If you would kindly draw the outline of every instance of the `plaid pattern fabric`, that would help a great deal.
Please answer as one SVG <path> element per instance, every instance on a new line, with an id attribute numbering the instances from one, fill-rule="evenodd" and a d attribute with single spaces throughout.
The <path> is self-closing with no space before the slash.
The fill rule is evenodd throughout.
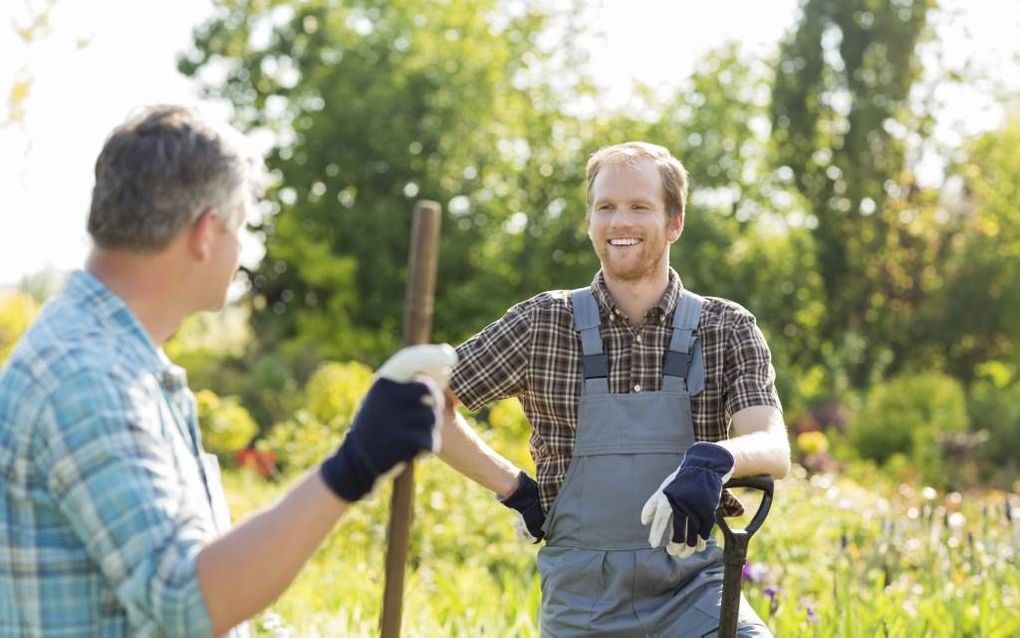
<path id="1" fill-rule="evenodd" d="M 100 636 L 211 635 L 210 621 L 196 573 L 196 557 L 203 544 L 215 535 L 215 527 L 200 459 L 201 449 L 192 394 L 188 391 L 183 371 L 171 364 L 153 344 L 131 311 L 95 278 L 84 272 L 75 272 L 62 295 L 48 303 L 0 373 L 0 636 L 21 635 Z"/>
<path id="2" fill-rule="evenodd" d="M 544 292 L 511 308 L 504 316 L 458 347 L 459 361 L 450 383 L 451 390 L 469 409 L 476 410 L 496 400 L 517 396 L 533 428 L 530 442 L 543 507 L 548 510 L 565 476 L 572 454 L 581 384 L 581 343 L 573 324 L 569 290 Z M 696 440 L 713 441 L 726 440 L 731 415 L 747 407 L 762 405 L 782 407 L 774 386 L 775 375 L 770 352 L 752 314 L 738 304 L 723 299 L 708 297 L 703 307 L 698 332 L 705 355 L 706 388 L 690 400 Z M 678 274 L 671 269 L 668 287 L 660 301 L 647 314 L 642 328 L 635 328 L 611 298 L 600 271 L 591 284 L 601 317 L 600 331 L 609 361 L 609 390 L 612 394 L 661 390 L 663 360 L 672 332 L 673 311 L 684 290 Z M 743 511 L 738 501 L 726 492 L 723 507 L 729 516 Z"/>

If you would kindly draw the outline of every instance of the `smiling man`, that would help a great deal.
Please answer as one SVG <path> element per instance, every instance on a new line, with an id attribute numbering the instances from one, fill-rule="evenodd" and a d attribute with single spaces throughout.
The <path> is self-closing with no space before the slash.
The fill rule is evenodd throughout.
<path id="1" fill-rule="evenodd" d="M 669 248 L 683 233 L 687 188 L 686 170 L 664 147 L 636 141 L 598 150 L 587 164 L 587 230 L 602 267 L 588 288 L 545 292 L 519 304 L 460 347 L 450 389 L 470 410 L 507 397 L 518 397 L 533 428 L 530 448 L 537 467 L 537 483 L 484 443 L 460 417 L 444 440 L 443 460 L 497 494 L 501 502 L 518 513 L 517 526 L 527 540 L 546 542 L 538 557 L 542 583 L 541 627 L 543 636 L 701 636 L 718 628 L 723 569 L 721 551 L 710 534 L 719 503 L 731 515 L 741 507 L 721 486 L 730 477 L 765 473 L 780 478 L 789 470 L 789 448 L 768 347 L 750 312 L 729 300 L 700 296 L 684 288 L 669 262 Z M 742 599 L 738 635 L 769 636 L 765 625 Z"/>

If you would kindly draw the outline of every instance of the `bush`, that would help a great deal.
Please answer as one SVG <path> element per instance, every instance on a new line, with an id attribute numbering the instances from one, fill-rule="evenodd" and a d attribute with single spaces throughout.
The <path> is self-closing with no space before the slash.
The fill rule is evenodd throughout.
<path id="1" fill-rule="evenodd" d="M 325 423 L 334 423 L 344 425 L 344 430 L 351 420 L 363 396 L 371 385 L 373 372 L 368 366 L 357 362 L 338 363 L 326 362 L 317 369 L 308 380 L 305 388 L 306 408 L 314 418 Z"/>
<path id="2" fill-rule="evenodd" d="M 981 450 L 980 455 L 988 474 L 993 474 L 992 469 L 1005 470 L 1005 475 L 1015 476 L 1016 469 L 1020 462 L 1020 382 L 1002 387 L 992 382 L 978 382 L 972 387 L 968 403 L 968 411 L 973 430 L 987 432 L 988 438 Z"/>
<path id="3" fill-rule="evenodd" d="M 277 453 L 277 457 L 281 465 L 292 471 L 308 468 L 319 462 L 339 445 L 363 396 L 371 384 L 373 370 L 357 362 L 342 363 L 328 362 L 321 365 L 312 375 L 305 387 L 305 404 L 289 418 L 273 427 L 265 441 L 266 445 Z"/>
<path id="4" fill-rule="evenodd" d="M 885 464 L 898 454 L 902 455 L 898 463 L 902 464 L 904 458 L 913 464 L 923 479 L 938 485 L 945 485 L 948 480 L 940 446 L 944 436 L 965 431 L 968 423 L 963 387 L 954 379 L 940 374 L 925 374 L 900 376 L 872 387 L 866 396 L 863 408 L 851 422 L 850 439 L 861 456 Z"/>
<path id="5" fill-rule="evenodd" d="M 0 296 L 0 366 L 11 356 L 17 342 L 32 322 L 39 310 L 38 304 L 29 296 L 19 293 L 15 293 L 10 295 Z"/>
<path id="6" fill-rule="evenodd" d="M 236 397 L 220 397 L 210 390 L 200 390 L 196 395 L 199 419 L 204 447 L 207 451 L 220 455 L 229 454 L 246 447 L 258 430 L 256 423 Z"/>

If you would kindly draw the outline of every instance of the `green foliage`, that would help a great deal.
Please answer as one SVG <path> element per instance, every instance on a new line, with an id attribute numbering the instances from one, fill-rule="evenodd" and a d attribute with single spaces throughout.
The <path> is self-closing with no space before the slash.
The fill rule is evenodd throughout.
<path id="1" fill-rule="evenodd" d="M 22 334 L 26 331 L 39 310 L 39 305 L 29 296 L 18 293 L 0 296 L 0 366 L 9 358 Z"/>
<path id="2" fill-rule="evenodd" d="M 199 390 L 196 395 L 203 447 L 208 451 L 217 454 L 228 454 L 244 448 L 257 433 L 258 427 L 248 412 L 240 403 L 237 397 L 220 397 L 210 390 Z"/>
<path id="3" fill-rule="evenodd" d="M 366 366 L 355 362 L 347 363 L 338 363 L 328 362 L 321 365 L 311 377 L 305 387 L 306 408 L 314 419 L 327 423 L 350 423 L 361 398 L 371 384 L 373 371 Z"/>
<path id="4" fill-rule="evenodd" d="M 974 384 L 970 390 L 967 406 L 972 429 L 987 432 L 988 438 L 982 446 L 982 455 L 987 462 L 985 466 L 999 471 L 1005 479 L 1003 483 L 1008 484 L 1011 477 L 1014 481 L 1020 468 L 1020 382 L 1002 386 L 993 381 L 984 380 Z"/>
<path id="5" fill-rule="evenodd" d="M 865 484 L 816 475 L 808 481 L 797 467 L 791 477 L 777 483 L 772 513 L 749 547 L 751 578 L 743 582 L 744 594 L 777 636 L 862 636 L 1008 636 L 1020 631 L 1015 612 L 1020 581 L 1012 556 L 1015 531 L 1004 514 L 1001 495 L 942 495 L 864 475 Z M 535 563 L 536 546 L 521 544 L 513 535 L 511 513 L 496 503 L 491 494 L 432 458 L 416 465 L 415 515 L 405 590 L 403 633 L 409 636 L 538 636 L 539 579 Z M 355 507 L 282 597 L 253 623 L 258 636 L 272 636 L 279 627 L 299 635 L 377 636 L 382 596 L 387 512 L 390 500 L 388 486 Z M 226 476 L 226 488 L 236 520 L 278 498 L 284 486 L 230 472 Z M 484 429 L 483 436 L 497 446 L 496 429 Z M 740 496 L 751 511 L 757 498 L 750 493 Z M 525 449 L 499 448 L 514 455 Z"/>
<path id="6" fill-rule="evenodd" d="M 196 32 L 196 49 L 180 62 L 183 71 L 201 76 L 204 68 L 229 58 L 232 70 L 223 85 L 207 87 L 211 93 L 232 100 L 243 128 L 261 127 L 275 132 L 279 143 L 267 161 L 279 182 L 269 193 L 272 210 L 259 230 L 267 235 L 267 256 L 253 279 L 257 303 L 256 324 L 262 340 L 291 349 L 311 349 L 321 357 L 378 360 L 397 346 L 411 207 L 417 196 L 448 202 L 444 240 L 442 281 L 469 286 L 468 293 L 442 286 L 438 307 L 448 311 L 436 325 L 443 332 L 461 337 L 477 328 L 476 316 L 494 316 L 506 306 L 479 291 L 517 288 L 513 254 L 524 241 L 501 241 L 503 225 L 518 211 L 539 215 L 528 190 L 538 174 L 555 174 L 563 157 L 578 161 L 570 130 L 553 131 L 548 114 L 559 112 L 559 93 L 536 79 L 551 57 L 551 46 L 537 44 L 549 16 L 538 4 L 513 14 L 491 0 L 460 0 L 436 5 L 409 1 L 334 3 L 310 0 L 286 7 L 260 2 L 223 2 L 223 13 Z M 567 179 L 574 190 L 579 182 L 575 171 Z M 473 271 L 478 279 L 467 283 L 462 274 Z"/>
<path id="7" fill-rule="evenodd" d="M 220 0 L 218 15 L 195 31 L 195 48 L 180 59 L 180 69 L 204 82 L 207 94 L 233 103 L 237 124 L 272 141 L 268 162 L 273 178 L 256 231 L 266 238 L 267 257 L 252 275 L 252 340 L 240 353 L 187 349 L 178 353 L 196 386 L 240 397 L 264 429 L 279 423 L 274 439 L 293 450 L 294 466 L 305 466 L 333 447 L 346 424 L 326 393 L 317 408 L 300 390 L 321 361 L 353 359 L 376 364 L 398 347 L 411 207 L 419 197 L 438 200 L 444 206 L 434 339 L 458 342 L 498 317 L 513 303 L 547 289 L 576 287 L 590 281 L 598 266 L 584 228 L 584 159 L 600 146 L 637 138 L 668 146 L 688 166 L 692 187 L 684 233 L 670 255 L 686 286 L 700 293 L 733 299 L 754 312 L 771 346 L 779 391 L 790 416 L 810 415 L 822 403 L 856 406 L 855 398 L 883 380 L 910 370 L 944 371 L 969 385 L 988 360 L 1017 364 L 1020 228 L 1014 205 L 1020 184 L 1018 121 L 967 143 L 948 166 L 963 188 L 955 200 L 916 183 L 912 159 L 929 138 L 933 117 L 912 101 L 920 75 L 920 46 L 928 37 L 932 0 L 877 3 L 870 0 L 805 0 L 799 21 L 771 59 L 747 56 L 736 44 L 724 44 L 698 61 L 693 75 L 671 95 L 636 86 L 631 109 L 604 109 L 574 47 L 583 27 L 584 1 L 552 9 L 540 3 L 506 4 L 496 0 L 450 0 L 444 3 Z M 911 440 L 884 451 L 868 448 L 863 454 L 909 466 L 934 449 Z M 842 458 L 858 455 L 845 437 L 832 437 L 832 455 Z"/>
<path id="8" fill-rule="evenodd" d="M 839 351 L 846 336 L 864 346 L 844 360 L 853 385 L 862 386 L 883 374 L 897 356 L 907 357 L 913 348 L 908 331 L 917 305 L 937 286 L 937 273 L 928 271 L 938 253 L 930 244 L 933 210 L 930 195 L 916 189 L 906 157 L 908 135 L 927 136 L 931 125 L 930 116 L 916 117 L 909 107 L 910 92 L 921 71 L 918 44 L 925 38 L 932 0 L 877 3 L 870 0 L 808 0 L 803 3 L 800 22 L 781 45 L 772 94 L 771 115 L 777 167 L 792 179 L 807 203 L 826 312 L 818 328 L 823 348 Z"/>
<path id="9" fill-rule="evenodd" d="M 164 351 L 173 362 L 187 370 L 190 387 L 197 389 L 210 389 L 219 394 L 238 394 L 243 382 L 233 370 L 235 361 L 242 357 L 252 340 L 249 324 L 249 313 L 243 307 L 231 307 L 220 313 L 203 313 L 192 315 L 185 320 L 172 338 L 164 344 Z"/>
<path id="10" fill-rule="evenodd" d="M 958 381 L 944 375 L 928 373 L 897 377 L 871 388 L 866 395 L 863 408 L 854 418 L 850 427 L 850 437 L 860 454 L 881 463 L 887 462 L 898 454 L 909 460 L 918 470 L 926 481 L 941 485 L 947 482 L 946 468 L 942 461 L 940 442 L 944 435 L 965 431 L 968 426 L 965 395 Z"/>
<path id="11" fill-rule="evenodd" d="M 946 355 L 948 369 L 965 381 L 973 380 L 981 363 L 993 360 L 1020 363 L 1020 323 L 1015 318 L 1020 315 L 1020 215 L 1016 203 L 1020 197 L 1020 157 L 1016 151 L 1020 138 L 1020 118 L 1015 114 L 1003 129 L 987 133 L 970 142 L 964 149 L 965 154 L 954 171 L 964 182 L 963 198 L 954 209 L 959 230 L 952 242 L 953 250 L 943 267 L 945 283 L 938 304 L 931 309 L 932 339 Z"/>
<path id="12" fill-rule="evenodd" d="M 264 440 L 264 445 L 275 452 L 282 466 L 290 470 L 306 469 L 320 462 L 338 446 L 352 419 L 362 397 L 371 384 L 372 370 L 363 364 L 325 362 L 313 373 L 304 390 L 305 401 L 303 406 L 295 411 L 291 417 L 275 425 Z"/>

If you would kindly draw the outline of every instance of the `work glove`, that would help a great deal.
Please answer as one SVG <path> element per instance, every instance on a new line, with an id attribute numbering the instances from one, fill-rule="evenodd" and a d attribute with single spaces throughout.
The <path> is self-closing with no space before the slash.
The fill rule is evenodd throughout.
<path id="1" fill-rule="evenodd" d="M 450 371 L 456 362 L 456 353 L 449 345 L 412 346 L 399 351 L 380 368 L 371 387 L 358 408 L 346 437 L 335 453 L 321 464 L 320 473 L 327 486 L 339 497 L 350 503 L 360 500 L 381 480 L 400 472 L 406 464 L 425 451 L 439 451 L 440 439 L 438 426 L 442 421 L 443 399 L 442 389 L 449 380 Z"/>
<path id="2" fill-rule="evenodd" d="M 661 545 L 667 528 L 672 519 L 672 536 L 666 547 L 668 553 L 679 558 L 686 558 L 694 553 L 705 549 L 715 522 L 715 515 L 720 503 L 723 484 L 732 476 L 734 460 L 729 451 L 717 444 L 706 442 L 697 442 L 688 449 L 677 470 L 666 478 L 655 493 L 646 501 L 641 513 L 641 525 L 650 525 L 649 544 L 653 548 Z"/>
<path id="3" fill-rule="evenodd" d="M 514 521 L 516 533 L 519 539 L 533 544 L 541 541 L 545 537 L 542 528 L 546 519 L 541 507 L 537 482 L 524 472 L 520 471 L 517 480 L 518 484 L 514 491 L 508 496 L 499 500 L 505 506 L 516 511 L 518 515 Z"/>

